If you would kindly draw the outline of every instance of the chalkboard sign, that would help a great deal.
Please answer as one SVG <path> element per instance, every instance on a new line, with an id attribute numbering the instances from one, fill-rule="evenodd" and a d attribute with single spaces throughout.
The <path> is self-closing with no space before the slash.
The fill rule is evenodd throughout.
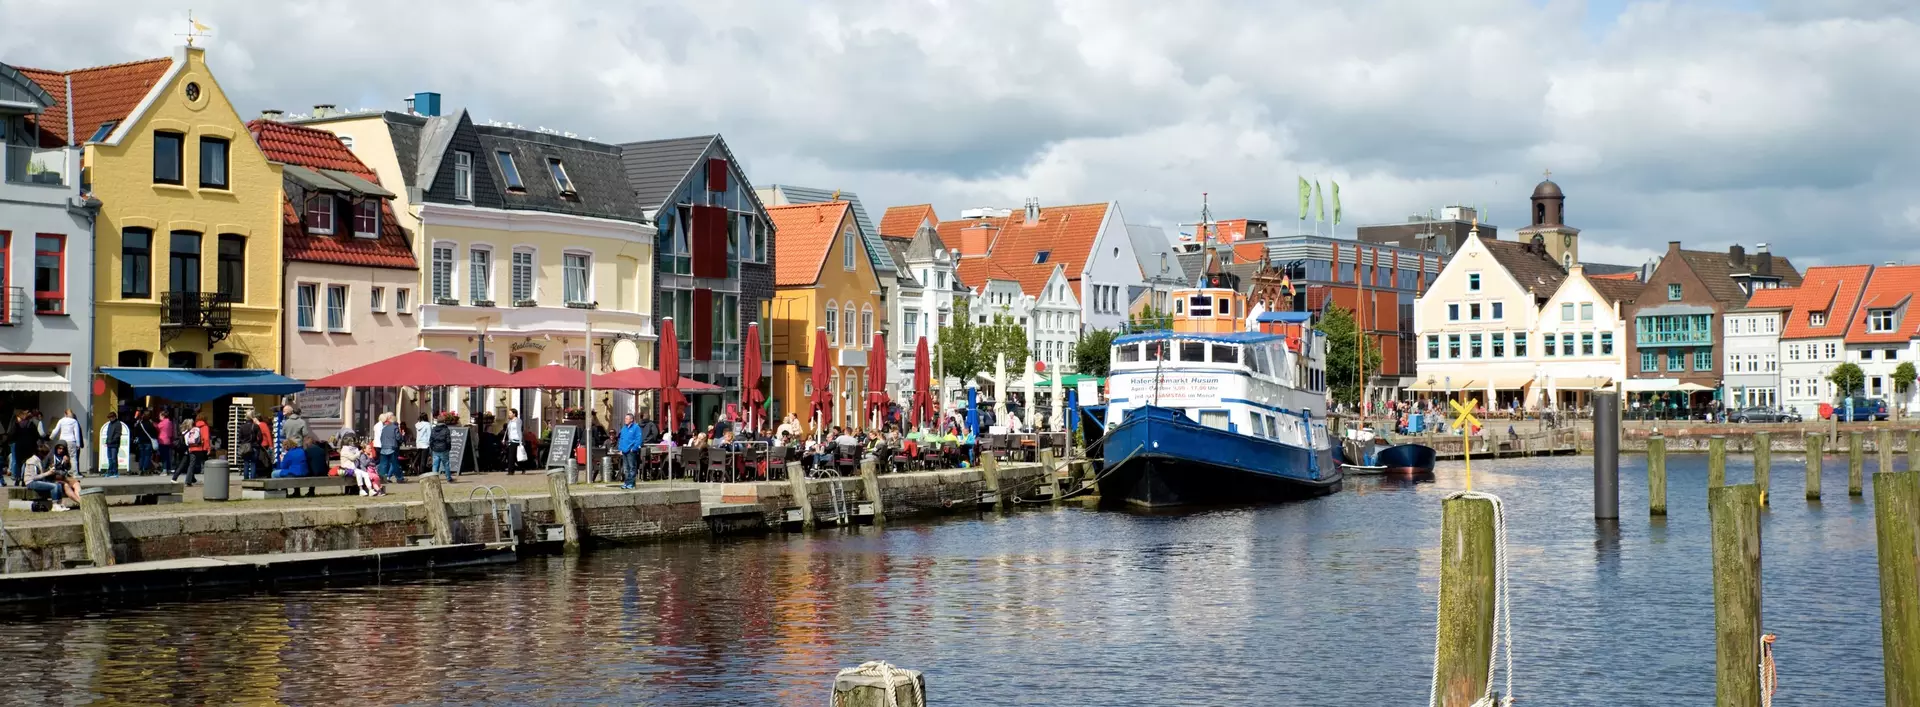
<path id="1" fill-rule="evenodd" d="M 449 469 L 456 474 L 461 473 L 464 469 L 463 465 L 471 440 L 472 426 L 458 426 L 449 428 L 450 438 Z"/>
<path id="2" fill-rule="evenodd" d="M 557 426 L 553 428 L 548 450 L 546 468 L 564 468 L 571 457 L 578 428 L 574 426 Z"/>

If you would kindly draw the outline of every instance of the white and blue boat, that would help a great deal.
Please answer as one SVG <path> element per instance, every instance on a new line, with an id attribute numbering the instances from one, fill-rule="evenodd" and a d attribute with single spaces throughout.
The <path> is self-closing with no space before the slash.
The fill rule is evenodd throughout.
<path id="1" fill-rule="evenodd" d="M 1102 502 L 1152 508 L 1178 505 L 1287 499 L 1327 494 L 1340 490 L 1343 477 L 1325 421 L 1325 335 L 1313 329 L 1310 314 L 1289 312 L 1247 313 L 1248 301 L 1231 284 L 1212 277 L 1214 286 L 1172 292 L 1171 329 L 1118 336 L 1113 344 L 1099 486 Z"/>

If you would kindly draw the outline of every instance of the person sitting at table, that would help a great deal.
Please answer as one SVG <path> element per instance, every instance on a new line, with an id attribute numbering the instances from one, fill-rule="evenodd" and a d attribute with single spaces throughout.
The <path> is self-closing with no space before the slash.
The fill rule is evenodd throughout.
<path id="1" fill-rule="evenodd" d="M 283 454 L 270 477 L 275 478 L 283 478 L 304 477 L 308 475 L 308 466 L 305 449 L 294 439 L 283 440 Z"/>

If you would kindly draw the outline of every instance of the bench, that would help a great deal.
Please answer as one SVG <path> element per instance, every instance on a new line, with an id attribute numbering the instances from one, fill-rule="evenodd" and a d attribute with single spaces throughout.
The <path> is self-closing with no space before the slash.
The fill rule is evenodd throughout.
<path id="1" fill-rule="evenodd" d="M 267 478 L 241 481 L 241 499 L 258 500 L 289 497 L 288 491 L 298 492 L 303 489 L 338 488 L 342 495 L 358 493 L 358 484 L 354 476 L 307 476 L 301 477 Z"/>
<path id="2" fill-rule="evenodd" d="M 162 477 L 88 477 L 81 480 L 81 489 L 102 488 L 110 503 L 124 502 L 133 505 L 150 505 L 182 502 L 184 483 L 169 481 Z M 4 488 L 7 508 L 11 510 L 31 510 L 34 501 L 46 496 L 29 488 L 16 486 Z"/>

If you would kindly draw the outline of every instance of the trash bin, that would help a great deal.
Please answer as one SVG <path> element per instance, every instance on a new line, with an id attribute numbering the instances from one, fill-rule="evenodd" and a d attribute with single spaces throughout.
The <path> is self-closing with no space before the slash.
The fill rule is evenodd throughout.
<path id="1" fill-rule="evenodd" d="M 228 463 L 224 458 L 216 457 L 211 457 L 204 462 L 200 479 L 203 486 L 203 499 L 210 501 L 222 501 L 229 500 L 229 493 L 230 481 Z"/>

